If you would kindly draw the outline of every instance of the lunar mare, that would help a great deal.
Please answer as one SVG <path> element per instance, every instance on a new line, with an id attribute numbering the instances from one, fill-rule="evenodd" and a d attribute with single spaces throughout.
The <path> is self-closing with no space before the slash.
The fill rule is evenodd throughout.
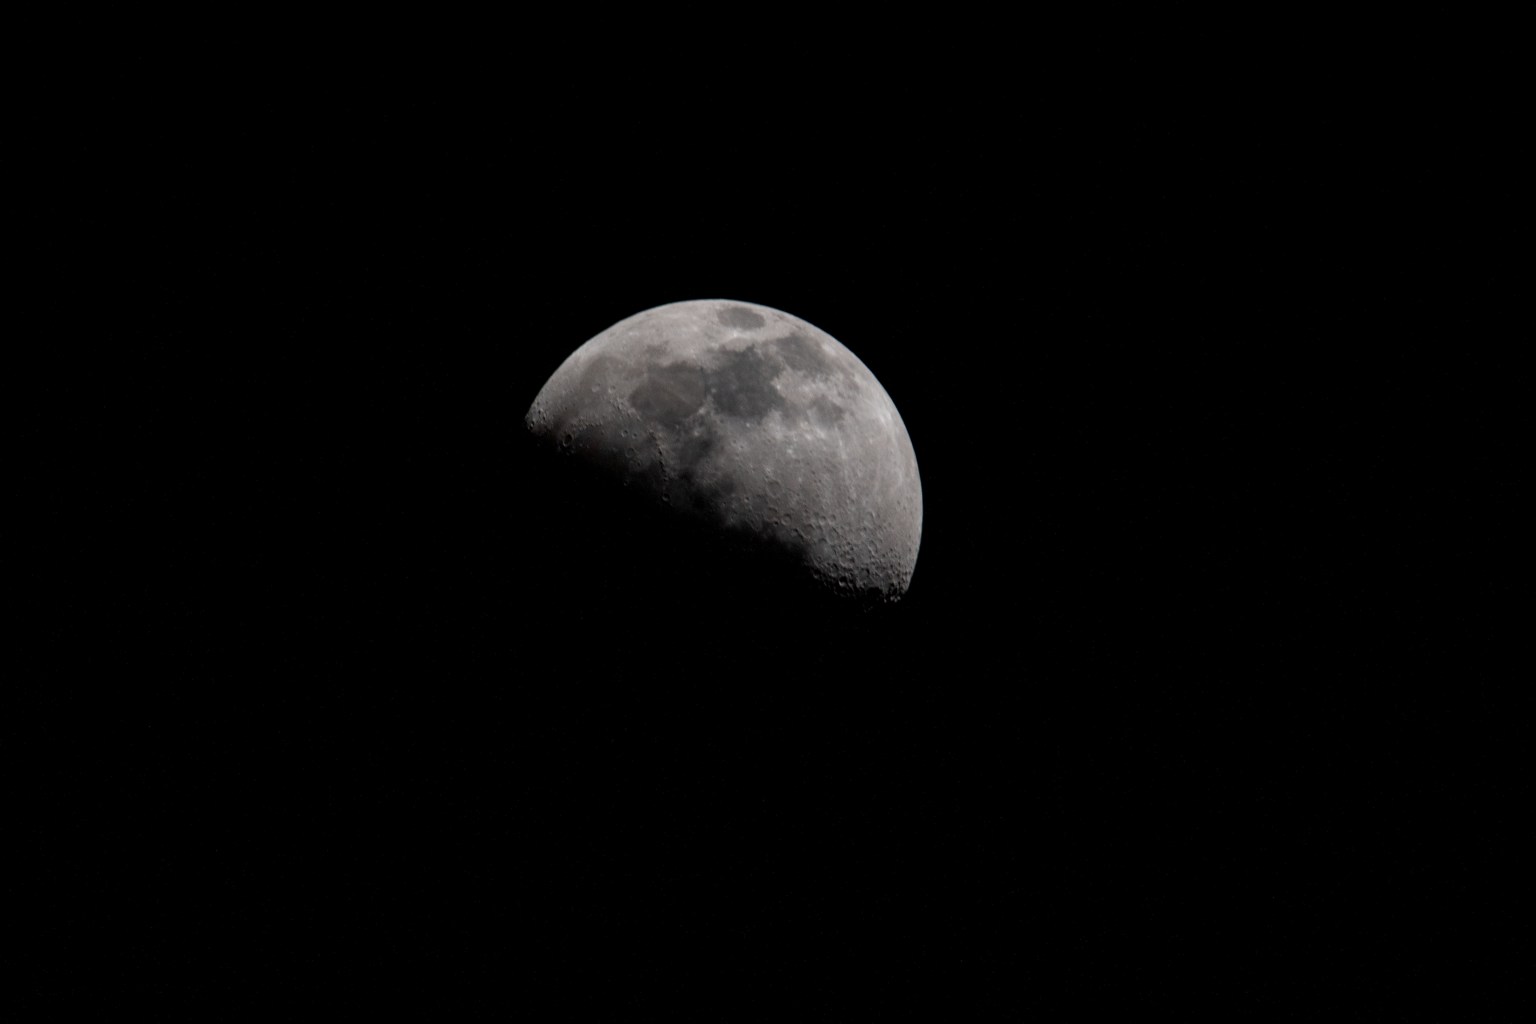
<path id="1" fill-rule="evenodd" d="M 601 332 L 573 352 L 548 380 L 526 415 L 526 427 L 549 446 L 716 529 L 791 555 L 810 580 L 837 594 L 894 601 L 906 591 L 915 567 L 923 522 L 921 487 L 913 445 L 895 405 L 869 369 L 841 343 L 806 321 L 767 306 L 726 300 L 699 300 L 663 305 L 634 315 Z"/>

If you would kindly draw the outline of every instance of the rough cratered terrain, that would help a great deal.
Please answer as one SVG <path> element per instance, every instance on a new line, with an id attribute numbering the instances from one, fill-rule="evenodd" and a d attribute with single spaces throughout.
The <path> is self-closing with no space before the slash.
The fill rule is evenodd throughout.
<path id="1" fill-rule="evenodd" d="M 725 535 L 744 538 L 798 565 L 808 578 L 836 593 L 887 601 L 904 594 L 915 566 L 921 532 L 922 497 L 914 451 L 896 407 L 866 366 L 831 336 L 794 316 L 764 306 L 720 300 L 673 303 L 639 313 L 597 335 L 572 354 L 545 384 L 526 416 L 528 430 L 555 449 Z"/>

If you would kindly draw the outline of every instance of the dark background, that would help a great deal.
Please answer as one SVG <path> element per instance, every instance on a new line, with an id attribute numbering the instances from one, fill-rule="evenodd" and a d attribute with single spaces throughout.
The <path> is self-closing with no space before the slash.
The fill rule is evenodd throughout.
<path id="1" fill-rule="evenodd" d="M 263 1007 L 627 1005 L 627 1013 L 861 1020 L 930 994 L 1003 1012 L 1208 997 L 1243 1014 L 1319 1004 L 1367 1009 L 1475 967 L 1496 981 L 1514 962 L 1465 943 L 1512 913 L 1476 885 L 1505 863 L 1499 692 L 1474 662 L 1495 625 L 1477 609 L 1513 589 L 1483 546 L 1510 478 L 1469 433 L 1495 425 L 1505 365 L 1471 318 L 1513 271 L 1466 273 L 1467 237 L 1502 200 L 1482 126 L 1423 69 L 1296 62 L 1125 60 L 1096 48 L 977 56 L 951 44 L 952 69 L 900 58 L 848 68 L 844 48 L 736 39 L 705 69 L 666 53 L 585 72 L 436 54 L 428 58 L 266 63 L 229 75 L 217 54 L 174 68 L 131 58 L 114 74 L 35 90 L 38 184 L 27 194 L 50 366 L 24 385 L 43 410 L 19 435 L 40 458 L 41 567 L 26 577 L 47 658 L 35 713 L 18 720 L 40 869 L 24 886 L 49 904 L 32 937 L 35 993 L 52 1004 L 93 991 L 207 1018 Z M 722 604 L 620 544 L 539 473 L 519 433 L 526 406 L 569 351 L 617 320 L 663 302 L 711 296 L 765 303 L 822 326 L 871 367 L 903 414 L 923 471 L 924 541 L 909 595 L 895 610 L 839 617 Z"/>

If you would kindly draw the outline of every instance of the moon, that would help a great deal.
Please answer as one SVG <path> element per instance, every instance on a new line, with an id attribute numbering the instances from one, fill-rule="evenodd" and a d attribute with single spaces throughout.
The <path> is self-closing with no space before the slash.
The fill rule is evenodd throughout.
<path id="1" fill-rule="evenodd" d="M 886 604 L 906 594 L 915 568 L 922 530 L 922 493 L 914 447 L 896 406 L 868 368 L 834 337 L 790 313 L 747 302 L 715 299 L 671 303 L 637 313 L 601 332 L 574 351 L 546 382 L 526 414 L 525 427 L 544 445 L 663 505 L 671 514 L 779 556 L 821 591 L 841 597 Z"/>

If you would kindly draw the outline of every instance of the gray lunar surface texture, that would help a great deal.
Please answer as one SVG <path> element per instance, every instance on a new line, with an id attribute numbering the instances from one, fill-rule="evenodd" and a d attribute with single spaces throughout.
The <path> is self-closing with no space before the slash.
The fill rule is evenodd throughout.
<path id="1" fill-rule="evenodd" d="M 922 526 L 922 492 L 913 445 L 894 403 L 868 368 L 836 339 L 805 321 L 776 309 L 739 301 L 699 300 L 660 305 L 618 322 L 573 351 L 542 388 L 525 417 L 528 430 L 549 446 L 699 522 L 702 528 L 737 536 L 791 557 L 813 583 L 835 594 L 886 602 L 903 596 L 915 571 Z"/>

